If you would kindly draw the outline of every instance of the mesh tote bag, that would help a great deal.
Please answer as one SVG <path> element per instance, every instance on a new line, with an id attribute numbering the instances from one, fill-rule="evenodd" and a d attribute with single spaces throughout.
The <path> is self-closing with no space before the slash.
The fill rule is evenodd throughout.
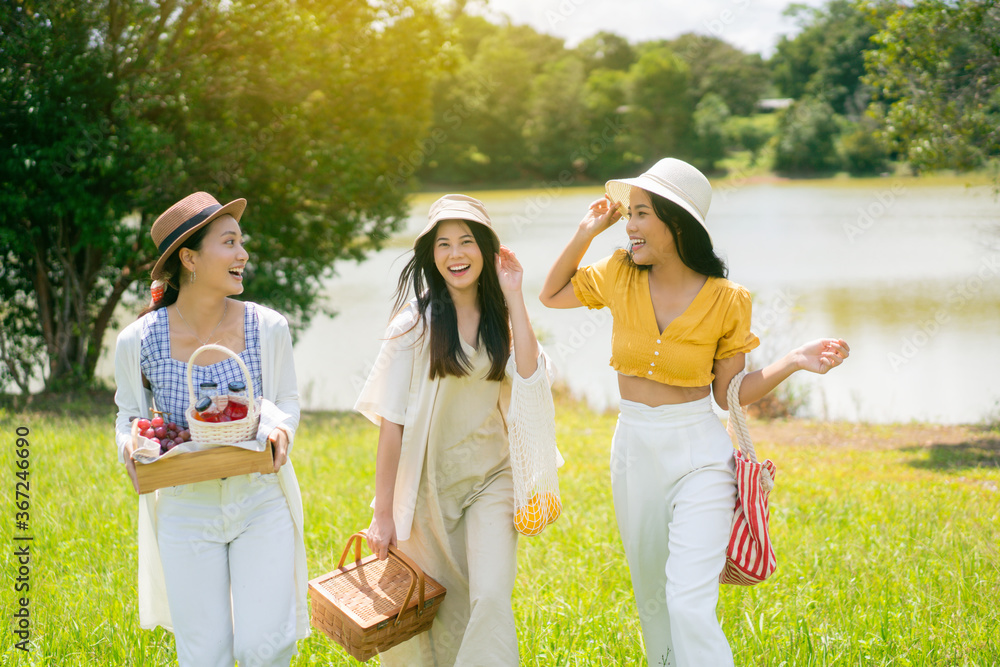
<path id="1" fill-rule="evenodd" d="M 774 485 L 776 466 L 770 461 L 758 462 L 752 441 L 747 427 L 745 411 L 739 404 L 739 390 L 746 371 L 742 371 L 732 379 L 727 392 L 729 415 L 727 430 L 738 439 L 739 448 L 735 455 L 737 490 L 737 499 L 730 540 L 727 551 L 726 564 L 720 576 L 721 584 L 752 585 L 762 582 L 772 574 L 776 568 L 775 554 L 770 538 L 768 497 Z"/>
<path id="2" fill-rule="evenodd" d="M 550 523 L 554 522 L 563 511 L 559 491 L 557 469 L 562 460 L 556 445 L 553 397 L 547 376 L 547 360 L 540 354 L 539 363 L 546 365 L 539 377 L 529 384 L 518 378 L 514 378 L 510 406 L 507 416 L 510 460 L 514 485 L 514 526 L 519 533 L 530 536 L 539 534 Z"/>

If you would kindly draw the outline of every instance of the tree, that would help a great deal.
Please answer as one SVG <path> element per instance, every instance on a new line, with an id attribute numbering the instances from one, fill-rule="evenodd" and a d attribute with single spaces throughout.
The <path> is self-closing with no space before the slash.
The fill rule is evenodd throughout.
<path id="1" fill-rule="evenodd" d="M 630 150 L 630 146 L 633 142 L 626 120 L 628 113 L 627 98 L 629 82 L 628 73 L 619 70 L 597 69 L 590 73 L 584 86 L 583 101 L 585 109 L 586 137 L 580 148 L 569 156 L 573 168 L 599 181 L 604 181 L 635 169 L 643 162 L 642 156 Z"/>
<path id="2" fill-rule="evenodd" d="M 775 152 L 774 167 L 777 171 L 800 174 L 822 172 L 835 169 L 839 163 L 835 148 L 835 140 L 840 130 L 836 115 L 828 103 L 808 97 L 797 102 L 785 111 L 779 123 L 778 136 Z"/>
<path id="3" fill-rule="evenodd" d="M 405 181 L 397 175 L 406 155 L 416 148 L 429 116 L 426 90 L 439 62 L 440 26 L 436 15 L 419 0 L 315 3 L 183 2 L 28 0 L 0 9 L 0 98 L 7 101 L 0 113 L 0 238 L 3 255 L 0 274 L 2 379 L 27 389 L 27 380 L 40 365 L 48 389 L 90 381 L 113 310 L 130 290 L 143 301 L 136 284 L 146 277 L 157 255 L 148 234 L 152 222 L 167 206 L 189 192 L 208 189 L 222 201 L 245 195 L 251 202 L 243 219 L 253 268 L 244 297 L 279 307 L 300 328 L 315 313 L 321 279 L 343 258 L 359 259 L 405 217 Z"/>
<path id="4" fill-rule="evenodd" d="M 585 110 L 582 99 L 584 87 L 584 67 L 577 57 L 570 55 L 554 63 L 547 64 L 533 80 L 529 116 L 524 131 L 535 167 L 543 178 L 551 179 L 556 177 L 570 166 L 570 156 L 579 150 L 585 139 Z"/>
<path id="5" fill-rule="evenodd" d="M 894 150 L 902 154 L 918 170 L 948 168 L 969 169 L 1000 153 L 1000 4 L 995 0 L 921 0 L 910 6 L 898 5 L 873 40 L 880 48 L 868 52 L 866 62 L 866 80 L 875 90 L 874 116 L 882 121 L 885 135 Z"/>
<path id="6" fill-rule="evenodd" d="M 839 149 L 845 170 L 854 175 L 870 175 L 884 173 L 889 167 L 889 153 L 883 141 L 879 137 L 873 120 L 869 118 L 862 122 L 850 125 L 853 129 L 845 130 L 839 141 Z"/>
<path id="7" fill-rule="evenodd" d="M 465 88 L 482 87 L 482 94 L 477 97 L 473 113 L 463 125 L 463 133 L 473 150 L 469 155 L 470 162 L 466 176 L 469 180 L 490 181 L 515 180 L 521 176 L 527 152 L 523 129 L 527 119 L 532 81 L 535 71 L 535 65 L 525 50 L 512 43 L 505 33 L 499 33 L 482 42 L 465 72 Z"/>
<path id="8" fill-rule="evenodd" d="M 562 121 L 551 116 L 552 101 L 535 103 L 535 77 L 545 76 L 568 95 L 567 104 L 578 94 L 581 82 L 571 69 L 566 71 L 571 81 L 555 81 L 549 69 L 568 56 L 561 39 L 539 33 L 527 26 L 491 26 L 474 17 L 462 17 L 453 28 L 451 41 L 462 45 L 453 72 L 446 73 L 435 82 L 433 98 L 433 153 L 419 171 L 419 177 L 434 182 L 458 183 L 519 181 L 545 162 L 547 171 L 552 168 L 550 156 L 539 153 L 543 149 L 530 143 L 543 135 L 555 138 L 549 131 L 563 132 L 554 125 Z M 485 37 L 475 44 L 464 36 L 466 30 Z M 566 119 L 567 127 L 576 124 L 576 120 Z M 536 112 L 549 116 L 535 119 Z M 576 80 L 577 90 L 568 85 Z"/>
<path id="9" fill-rule="evenodd" d="M 750 117 L 733 116 L 729 117 L 724 128 L 725 134 L 730 142 L 736 147 L 750 152 L 751 159 L 750 164 L 755 165 L 760 156 L 761 151 L 768 142 L 776 134 L 776 114 L 758 114 Z"/>
<path id="10" fill-rule="evenodd" d="M 722 97 L 714 93 L 708 93 L 701 100 L 696 107 L 693 117 L 694 141 L 693 165 L 704 171 L 714 171 L 717 162 L 725 157 L 727 138 L 725 134 L 725 127 L 730 115 L 729 110 Z"/>
<path id="11" fill-rule="evenodd" d="M 689 68 L 692 94 L 695 100 L 700 100 L 710 93 L 720 97 L 730 112 L 736 115 L 749 115 L 754 112 L 758 101 L 764 96 L 770 84 L 770 72 L 759 54 L 747 54 L 719 38 L 688 33 L 672 41 L 669 47 L 685 61 Z"/>
<path id="12" fill-rule="evenodd" d="M 689 67 L 666 46 L 647 50 L 629 70 L 628 90 L 630 129 L 635 153 L 642 156 L 643 162 L 651 162 L 666 156 L 686 156 L 690 152 L 688 135 L 694 106 L 689 93 Z"/>
<path id="13" fill-rule="evenodd" d="M 576 47 L 576 52 L 583 61 L 587 75 L 597 69 L 604 69 L 626 71 L 636 61 L 636 55 L 633 49 L 626 39 L 614 33 L 601 31 L 595 35 L 584 40 Z"/>
<path id="14" fill-rule="evenodd" d="M 878 7 L 866 10 L 862 5 L 852 0 L 830 0 L 826 5 L 816 8 L 795 4 L 789 6 L 785 13 L 798 19 L 801 29 L 794 37 L 782 37 L 770 62 L 775 82 L 782 93 L 789 97 L 798 98 L 808 95 L 826 102 L 839 114 L 857 118 L 867 107 L 870 91 L 863 81 L 865 53 L 876 46 L 871 40 L 884 9 Z"/>

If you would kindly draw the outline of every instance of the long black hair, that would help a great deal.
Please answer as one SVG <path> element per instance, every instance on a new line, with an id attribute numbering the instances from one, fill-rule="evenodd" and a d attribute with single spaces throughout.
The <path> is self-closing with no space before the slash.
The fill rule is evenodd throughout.
<path id="1" fill-rule="evenodd" d="M 416 295 L 418 312 L 425 323 L 430 312 L 430 379 L 452 375 L 460 377 L 468 374 L 471 363 L 461 345 L 456 309 L 443 277 L 435 264 L 434 255 L 437 227 L 417 240 L 412 256 L 401 272 L 394 296 L 393 314 L 399 312 L 411 292 Z M 486 379 L 496 381 L 503 380 L 510 353 L 511 336 L 508 307 L 493 266 L 500 247 L 495 235 L 478 223 L 466 222 L 483 256 L 483 268 L 478 280 L 477 299 L 480 310 L 478 338 L 485 346 L 492 365 Z"/>
<path id="2" fill-rule="evenodd" d="M 702 275 L 719 278 L 728 278 L 728 269 L 724 261 L 716 254 L 708 232 L 689 212 L 677 204 L 653 192 L 645 191 L 650 197 L 653 209 L 656 215 L 666 226 L 671 233 L 680 258 L 687 267 Z M 637 265 L 629 256 L 629 261 L 633 268 L 640 270 L 649 270 L 650 265 Z"/>
<path id="3" fill-rule="evenodd" d="M 163 269 L 166 285 L 161 297 L 142 310 L 138 317 L 142 317 L 148 313 L 167 307 L 175 303 L 178 297 L 181 278 L 181 270 L 182 266 L 179 255 L 180 249 L 185 248 L 195 251 L 200 251 L 205 237 L 212 222 L 202 226 L 181 243 L 164 262 Z"/>

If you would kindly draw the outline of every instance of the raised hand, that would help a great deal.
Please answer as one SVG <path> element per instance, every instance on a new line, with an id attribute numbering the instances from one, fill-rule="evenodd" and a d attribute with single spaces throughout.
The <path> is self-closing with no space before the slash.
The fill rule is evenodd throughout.
<path id="1" fill-rule="evenodd" d="M 592 237 L 597 235 L 610 227 L 622 217 L 621 213 L 611 202 L 606 196 L 591 203 L 586 214 L 580 224 L 579 229 Z"/>
<path id="2" fill-rule="evenodd" d="M 496 269 L 501 289 L 505 295 L 519 292 L 521 289 L 523 274 L 523 269 L 521 265 L 513 252 L 505 246 L 501 245 L 500 250 L 496 257 Z"/>
<path id="3" fill-rule="evenodd" d="M 824 374 L 833 368 L 843 363 L 849 355 L 850 349 L 847 343 L 842 339 L 823 338 L 806 343 L 794 351 L 798 367 L 803 370 L 807 370 L 819 374 Z"/>

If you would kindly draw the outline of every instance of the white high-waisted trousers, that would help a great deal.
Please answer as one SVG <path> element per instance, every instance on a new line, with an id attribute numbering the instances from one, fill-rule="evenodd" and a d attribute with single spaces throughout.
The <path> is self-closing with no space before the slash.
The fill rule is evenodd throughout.
<path id="1" fill-rule="evenodd" d="M 296 603 L 294 573 L 294 524 L 276 474 L 251 474 L 161 489 L 157 501 L 157 537 L 180 667 L 233 667 L 235 660 L 242 667 L 287 667 L 296 649 Z"/>
<path id="2" fill-rule="evenodd" d="M 712 410 L 709 397 L 688 403 L 653 407 L 625 400 L 620 401 L 620 413 L 612 444 L 611 467 L 613 498 L 618 525 L 627 557 L 649 666 L 721 667 L 734 665 L 731 651 L 716 615 L 720 574 L 724 566 L 736 498 L 733 446 L 724 426 Z"/>

